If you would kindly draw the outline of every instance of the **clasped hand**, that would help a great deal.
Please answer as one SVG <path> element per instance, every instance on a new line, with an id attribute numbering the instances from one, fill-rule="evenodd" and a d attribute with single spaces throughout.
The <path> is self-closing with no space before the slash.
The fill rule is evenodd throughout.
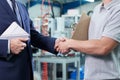
<path id="1" fill-rule="evenodd" d="M 10 42 L 10 49 L 11 53 L 15 54 L 19 54 L 22 50 L 25 50 L 23 49 L 27 46 L 26 41 L 30 40 L 28 39 L 30 38 L 14 38 L 16 39 L 11 39 Z M 57 40 L 56 38 L 54 49 L 55 47 L 55 50 L 63 54 L 65 54 L 69 52 L 70 50 L 68 44 L 69 46 L 69 39 L 65 38 L 58 38 Z"/>
<path id="2" fill-rule="evenodd" d="M 24 49 L 27 45 L 26 44 L 26 40 L 27 42 L 29 38 L 14 38 L 16 39 L 11 39 L 10 42 L 10 49 L 11 53 L 15 54 L 19 54 L 23 49 L 24 51 Z"/>
<path id="3" fill-rule="evenodd" d="M 65 38 L 58 38 L 56 41 L 54 49 L 55 47 L 56 51 L 57 51 L 65 55 L 67 53 L 70 51 L 69 46 L 69 39 Z"/>

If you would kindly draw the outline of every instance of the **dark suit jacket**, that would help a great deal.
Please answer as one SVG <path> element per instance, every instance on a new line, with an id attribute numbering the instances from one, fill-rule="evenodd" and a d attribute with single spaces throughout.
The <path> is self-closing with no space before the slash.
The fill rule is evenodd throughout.
<path id="1" fill-rule="evenodd" d="M 29 16 L 27 11 L 24 5 L 23 5 L 19 3 L 18 2 L 18 6 L 22 20 L 23 24 L 23 26 L 22 26 L 26 32 L 27 32 L 31 35 L 30 39 L 27 43 L 27 47 L 18 55 L 13 55 L 11 54 L 13 53 L 8 54 L 8 40 L 2 39 L 0 39 L 0 80 L 33 80 L 32 67 L 32 53 L 30 45 L 32 44 L 33 46 L 46 50 L 50 52 L 55 53 L 54 48 L 55 38 L 52 38 L 44 36 L 38 33 L 34 28 L 32 22 L 29 18 Z M 4 32 L 13 21 L 16 21 L 19 25 L 19 23 L 15 15 L 11 9 L 9 5 L 6 0 L 0 0 L 0 35 Z M 10 57 L 11 55 L 13 56 L 11 57 Z"/>

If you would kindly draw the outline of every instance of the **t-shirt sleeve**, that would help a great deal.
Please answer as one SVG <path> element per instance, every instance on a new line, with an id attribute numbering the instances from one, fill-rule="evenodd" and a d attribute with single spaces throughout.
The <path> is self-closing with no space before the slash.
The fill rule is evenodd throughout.
<path id="1" fill-rule="evenodd" d="M 109 20 L 105 26 L 104 29 L 102 36 L 105 36 L 111 38 L 116 41 L 119 42 L 120 42 L 120 11 L 119 11 L 115 13 L 114 14 Z"/>

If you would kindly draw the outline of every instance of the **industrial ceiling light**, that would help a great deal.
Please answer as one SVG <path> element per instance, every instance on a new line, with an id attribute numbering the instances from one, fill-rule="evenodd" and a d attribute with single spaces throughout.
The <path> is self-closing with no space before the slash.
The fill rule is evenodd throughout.
<path id="1" fill-rule="evenodd" d="M 94 2 L 94 0 L 84 0 L 90 2 Z"/>

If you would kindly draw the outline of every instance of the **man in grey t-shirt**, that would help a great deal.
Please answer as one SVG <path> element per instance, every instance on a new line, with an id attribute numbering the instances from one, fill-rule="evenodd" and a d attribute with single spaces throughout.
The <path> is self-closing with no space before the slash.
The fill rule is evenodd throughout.
<path id="1" fill-rule="evenodd" d="M 74 49 L 74 50 L 86 53 L 85 64 L 85 80 L 92 80 L 115 79 L 119 79 L 120 77 L 120 0 L 103 0 L 102 3 L 101 3 L 95 7 L 94 12 L 91 18 L 89 29 L 89 40 L 84 41 L 80 41 L 71 39 L 66 39 L 66 41 L 64 42 L 59 43 L 59 45 L 56 45 L 58 51 L 62 53 L 66 52 L 69 49 Z"/>

